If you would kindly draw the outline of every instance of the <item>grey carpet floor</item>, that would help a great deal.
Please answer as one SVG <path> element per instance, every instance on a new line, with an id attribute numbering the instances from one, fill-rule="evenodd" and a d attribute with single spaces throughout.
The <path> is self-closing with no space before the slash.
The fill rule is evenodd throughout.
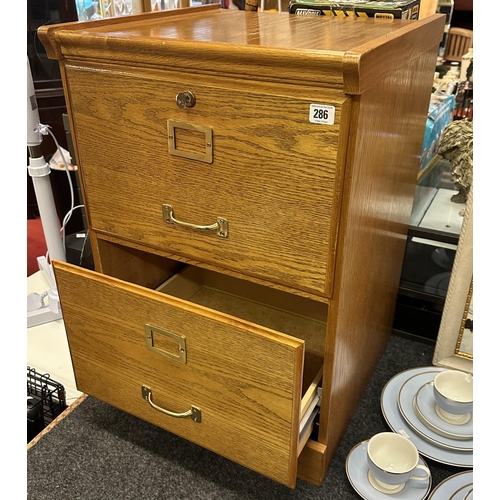
<path id="1" fill-rule="evenodd" d="M 323 485 L 317 487 L 299 479 L 296 489 L 292 490 L 215 454 L 110 406 L 91 397 L 87 398 L 28 450 L 27 463 L 27 500 L 95 500 L 212 499 L 216 500 L 243 499 L 255 500 L 306 499 L 323 499 L 356 500 L 360 498 L 349 482 L 345 472 L 345 461 L 350 450 L 358 443 L 369 438 L 375 433 L 390 430 L 384 419 L 380 406 L 380 396 L 384 386 L 394 375 L 409 368 L 432 365 L 433 346 L 402 337 L 393 336 L 370 382 L 369 386 L 331 463 Z M 465 469 L 444 465 L 426 458 L 432 474 L 432 489 L 448 477 Z"/>

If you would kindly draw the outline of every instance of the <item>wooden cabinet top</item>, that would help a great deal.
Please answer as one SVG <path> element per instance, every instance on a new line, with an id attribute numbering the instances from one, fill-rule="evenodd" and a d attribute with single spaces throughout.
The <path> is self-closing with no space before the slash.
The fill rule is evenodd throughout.
<path id="1" fill-rule="evenodd" d="M 55 59 L 80 59 L 173 68 L 199 72 L 210 72 L 268 80 L 279 78 L 287 82 L 315 83 L 320 80 L 329 87 L 336 87 L 349 94 L 359 94 L 381 78 L 396 70 L 411 59 L 432 48 L 443 36 L 445 15 L 434 15 L 419 21 L 358 18 L 314 17 L 263 12 L 259 13 L 221 9 L 219 4 L 143 14 L 131 16 L 47 26 L 43 26 L 37 31 L 49 57 Z"/>

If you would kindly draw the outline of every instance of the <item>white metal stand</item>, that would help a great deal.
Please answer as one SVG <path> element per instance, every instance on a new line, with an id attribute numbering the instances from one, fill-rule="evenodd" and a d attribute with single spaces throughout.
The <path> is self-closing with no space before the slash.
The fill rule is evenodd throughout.
<path id="1" fill-rule="evenodd" d="M 50 167 L 41 153 L 42 129 L 48 129 L 39 123 L 39 116 L 32 76 L 28 58 L 27 75 L 27 143 L 30 156 L 28 171 L 32 179 L 43 229 L 48 251 L 49 258 L 66 261 L 64 244 L 60 231 L 59 223 L 49 176 L 50 172 Z M 43 255 L 37 258 L 40 270 L 44 273 L 50 288 L 45 294 L 28 296 L 27 328 L 57 320 L 62 318 L 58 293 L 52 266 Z"/>
<path id="2" fill-rule="evenodd" d="M 52 267 L 44 257 L 37 257 L 39 268 L 43 273 L 50 287 L 45 298 L 39 294 L 31 294 L 37 296 L 32 298 L 35 301 L 39 300 L 43 304 L 40 308 L 27 312 L 27 328 L 62 319 L 62 316 L 58 294 Z M 46 301 L 48 305 L 44 305 Z"/>

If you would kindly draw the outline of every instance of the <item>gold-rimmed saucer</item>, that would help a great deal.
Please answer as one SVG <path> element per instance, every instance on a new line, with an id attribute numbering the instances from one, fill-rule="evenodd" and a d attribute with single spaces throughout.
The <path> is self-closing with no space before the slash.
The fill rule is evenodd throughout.
<path id="1" fill-rule="evenodd" d="M 417 416 L 421 422 L 434 432 L 444 437 L 457 440 L 469 440 L 473 439 L 473 416 L 471 414 L 469 419 L 463 424 L 457 425 L 446 422 L 440 418 L 436 410 L 433 392 L 432 381 L 422 385 L 415 395 L 414 404 L 414 409 Z"/>
<path id="2" fill-rule="evenodd" d="M 409 480 L 400 491 L 390 493 L 380 491 L 373 486 L 369 479 L 369 470 L 367 458 L 367 449 L 368 440 L 356 444 L 350 451 L 346 460 L 345 467 L 346 474 L 351 485 L 361 498 L 365 500 L 424 500 L 430 492 L 432 484 L 431 476 L 424 481 L 415 481 Z M 422 457 L 419 457 L 419 464 L 428 467 L 428 465 Z"/>
<path id="3" fill-rule="evenodd" d="M 455 451 L 466 452 L 473 452 L 473 443 L 472 439 L 462 440 L 451 439 L 438 434 L 429 428 L 420 421 L 415 412 L 414 401 L 414 397 L 420 387 L 425 384 L 433 380 L 435 373 L 429 372 L 415 375 L 407 379 L 402 385 L 398 395 L 397 402 L 399 410 L 404 419 L 412 429 L 435 446 Z"/>

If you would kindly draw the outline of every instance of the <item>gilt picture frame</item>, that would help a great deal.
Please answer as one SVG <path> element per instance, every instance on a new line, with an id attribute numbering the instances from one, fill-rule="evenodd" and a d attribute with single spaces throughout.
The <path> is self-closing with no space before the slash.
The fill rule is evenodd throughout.
<path id="1" fill-rule="evenodd" d="M 473 191 L 471 186 L 467 201 L 456 253 L 452 269 L 436 344 L 433 359 L 433 365 L 465 371 L 473 374 L 473 254 Z"/>

